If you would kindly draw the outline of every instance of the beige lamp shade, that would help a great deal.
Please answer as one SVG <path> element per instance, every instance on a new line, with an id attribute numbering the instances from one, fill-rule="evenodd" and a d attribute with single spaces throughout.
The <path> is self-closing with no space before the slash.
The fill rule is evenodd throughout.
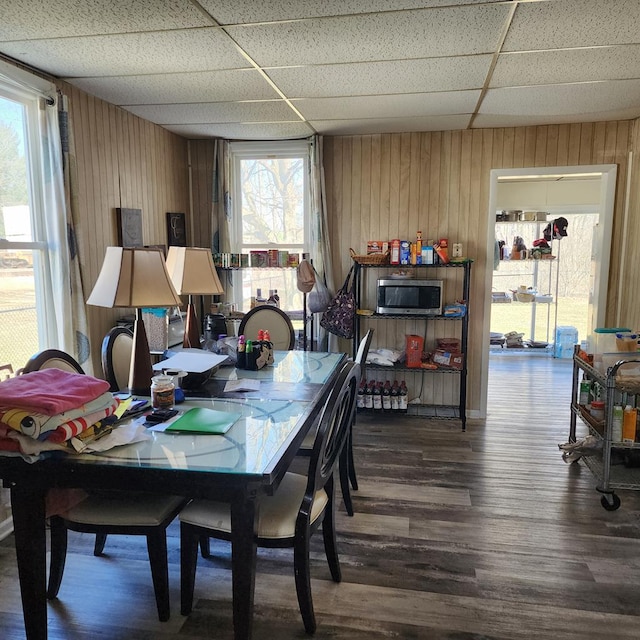
<path id="1" fill-rule="evenodd" d="M 218 295 L 223 293 L 223 288 L 214 266 L 211 251 L 205 248 L 187 247 L 173 247 L 169 248 L 167 259 L 167 268 L 171 279 L 175 288 L 179 294 L 187 294 L 189 298 L 185 330 L 183 341 L 183 348 L 201 348 L 200 339 L 200 326 L 197 320 L 192 295 Z"/>
<path id="2" fill-rule="evenodd" d="M 178 294 L 199 295 L 218 295 L 224 292 L 223 288 L 214 266 L 211 251 L 205 248 L 189 247 L 169 247 L 167 259 L 167 271 Z"/>
<path id="3" fill-rule="evenodd" d="M 134 325 L 134 344 L 130 364 L 129 389 L 132 394 L 148 396 L 150 392 L 151 378 L 153 374 L 148 342 L 140 308 L 159 307 L 170 307 L 180 305 L 181 301 L 169 277 L 162 252 L 154 249 L 107 247 L 101 271 L 86 304 L 110 308 L 117 307 L 136 307 L 136 317 Z"/>
<path id="4" fill-rule="evenodd" d="M 158 307 L 168 307 L 180 305 L 181 301 L 169 277 L 162 252 L 154 249 L 107 247 L 102 268 L 95 285 L 87 301 L 90 305 L 106 307 L 133 307 L 137 308 Z"/>

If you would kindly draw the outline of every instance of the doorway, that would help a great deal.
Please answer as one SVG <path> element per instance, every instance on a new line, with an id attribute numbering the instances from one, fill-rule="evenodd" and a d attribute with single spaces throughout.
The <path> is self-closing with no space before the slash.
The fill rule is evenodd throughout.
<path id="1" fill-rule="evenodd" d="M 501 201 L 500 185 L 519 184 L 525 188 L 526 198 L 517 209 L 547 212 L 548 223 L 570 211 L 575 214 L 584 213 L 594 214 L 598 221 L 593 228 L 593 241 L 590 250 L 591 257 L 589 271 L 585 276 L 589 278 L 589 287 L 586 326 L 589 333 L 597 326 L 603 326 L 605 314 L 616 175 L 616 165 L 590 165 L 584 166 L 511 169 L 498 169 L 490 171 L 490 192 L 488 216 L 487 255 L 493 257 L 496 244 L 496 211 L 515 207 L 506 206 L 507 200 Z M 487 406 L 487 388 L 490 348 L 490 337 L 494 260 L 488 260 L 485 276 L 485 308 L 490 312 L 485 314 L 483 321 L 483 337 L 480 415 L 486 418 Z M 563 182 L 568 183 L 575 181 L 587 181 L 595 190 L 594 202 L 589 206 L 572 204 L 553 194 L 556 189 L 549 187 Z"/>

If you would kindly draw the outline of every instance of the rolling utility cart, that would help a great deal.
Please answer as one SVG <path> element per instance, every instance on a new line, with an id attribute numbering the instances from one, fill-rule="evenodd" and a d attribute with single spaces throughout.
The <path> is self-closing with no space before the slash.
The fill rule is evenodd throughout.
<path id="1" fill-rule="evenodd" d="M 636 490 L 640 489 L 640 442 L 623 442 L 612 432 L 614 412 L 614 405 L 636 405 L 636 397 L 640 402 L 640 376 L 626 374 L 630 367 L 640 367 L 640 355 L 621 353 L 620 360 L 608 367 L 604 373 L 579 357 L 579 348 L 576 347 L 573 358 L 573 375 L 569 443 L 576 443 L 576 427 L 578 418 L 587 425 L 590 434 L 602 443 L 601 454 L 584 455 L 580 458 L 591 471 L 599 483 L 596 488 L 601 494 L 601 504 L 607 510 L 612 511 L 620 508 L 621 500 L 614 490 L 619 489 Z M 584 402 L 580 402 L 580 381 L 587 381 L 592 385 L 599 385 L 605 408 L 603 420 L 594 419 Z"/>

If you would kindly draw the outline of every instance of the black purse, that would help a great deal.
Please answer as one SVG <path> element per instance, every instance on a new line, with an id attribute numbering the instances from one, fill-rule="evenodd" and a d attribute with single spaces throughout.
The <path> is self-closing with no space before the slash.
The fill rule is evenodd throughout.
<path id="1" fill-rule="evenodd" d="M 355 265 L 352 265 L 343 285 L 335 294 L 321 318 L 320 325 L 329 332 L 346 339 L 352 339 L 356 330 L 354 326 L 356 308 L 355 299 L 355 277 L 354 273 Z"/>

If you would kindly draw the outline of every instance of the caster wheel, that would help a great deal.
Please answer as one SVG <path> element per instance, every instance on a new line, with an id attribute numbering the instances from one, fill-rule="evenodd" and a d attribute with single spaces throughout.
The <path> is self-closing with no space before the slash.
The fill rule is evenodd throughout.
<path id="1" fill-rule="evenodd" d="M 610 494 L 608 495 L 603 495 L 601 498 L 601 503 L 604 509 L 608 511 L 615 511 L 620 507 L 621 503 L 620 498 L 615 494 Z"/>

